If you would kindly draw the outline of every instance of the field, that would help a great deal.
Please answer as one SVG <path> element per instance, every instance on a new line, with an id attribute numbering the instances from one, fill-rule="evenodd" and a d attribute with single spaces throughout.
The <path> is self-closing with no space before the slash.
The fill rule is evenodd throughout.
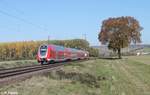
<path id="1" fill-rule="evenodd" d="M 63 67 L 62 67 L 60 71 L 52 71 L 50 74 L 41 76 L 35 76 L 22 82 L 13 84 L 0 88 L 0 92 L 1 94 L 5 92 L 16 92 L 20 95 L 150 95 L 150 56 L 132 56 L 128 57 L 124 57 L 123 59 L 98 59 L 80 62 L 75 63 L 67 64 Z"/>
<path id="2" fill-rule="evenodd" d="M 150 47 L 147 47 L 145 48 L 144 49 L 145 52 L 150 52 Z"/>
<path id="3" fill-rule="evenodd" d="M 0 62 L 0 69 L 10 68 L 24 66 L 31 65 L 38 64 L 36 60 L 18 60 L 16 61 L 4 61 Z"/>

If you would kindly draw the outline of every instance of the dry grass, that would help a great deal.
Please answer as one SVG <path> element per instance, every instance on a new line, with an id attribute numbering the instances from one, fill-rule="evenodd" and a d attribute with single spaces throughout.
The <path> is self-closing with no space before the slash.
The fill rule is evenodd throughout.
<path id="1" fill-rule="evenodd" d="M 11 68 L 16 67 L 29 65 L 38 64 L 36 60 L 19 60 L 15 61 L 4 61 L 0 62 L 0 69 L 5 68 Z"/>
<path id="2" fill-rule="evenodd" d="M 145 61 L 148 62 L 149 59 L 148 56 L 135 56 L 137 57 L 132 57 L 128 58 L 112 60 L 101 59 L 85 61 L 86 62 L 80 62 L 68 64 L 63 67 L 62 67 L 60 71 L 54 71 L 47 75 L 39 76 L 35 76 L 23 82 L 10 85 L 0 88 L 0 92 L 9 91 L 16 91 L 21 95 L 150 95 L 150 65 L 145 64 Z M 137 60 L 134 59 L 139 59 Z"/>
<path id="3" fill-rule="evenodd" d="M 140 62 L 144 64 L 150 65 L 150 55 L 144 55 L 142 56 L 132 56 L 128 57 L 129 60 L 137 62 Z"/>

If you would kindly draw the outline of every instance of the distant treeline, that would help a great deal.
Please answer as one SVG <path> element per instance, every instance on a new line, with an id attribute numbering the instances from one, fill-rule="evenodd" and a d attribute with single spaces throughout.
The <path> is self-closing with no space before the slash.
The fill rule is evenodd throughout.
<path id="1" fill-rule="evenodd" d="M 98 50 L 93 48 L 89 46 L 89 42 L 85 40 L 81 39 L 75 39 L 71 40 L 59 40 L 43 41 L 28 41 L 18 42 L 4 43 L 0 43 L 0 61 L 9 60 L 13 60 L 30 59 L 35 59 L 37 54 L 38 48 L 40 45 L 46 43 L 46 44 L 50 44 L 61 45 L 67 47 L 80 49 L 89 51 L 90 55 L 91 56 L 95 57 L 98 56 Z"/>

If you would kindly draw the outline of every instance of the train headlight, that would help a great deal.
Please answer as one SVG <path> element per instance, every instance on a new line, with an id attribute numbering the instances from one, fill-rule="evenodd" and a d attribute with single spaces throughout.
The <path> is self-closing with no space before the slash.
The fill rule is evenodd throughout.
<path id="1" fill-rule="evenodd" d="M 86 56 L 87 56 L 86 52 L 85 55 Z"/>

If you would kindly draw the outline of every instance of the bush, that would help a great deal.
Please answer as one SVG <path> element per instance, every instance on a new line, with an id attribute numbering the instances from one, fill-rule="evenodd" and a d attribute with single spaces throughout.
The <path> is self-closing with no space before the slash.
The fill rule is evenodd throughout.
<path id="1" fill-rule="evenodd" d="M 89 56 L 92 57 L 98 57 L 99 55 L 99 50 L 95 48 L 90 47 L 86 50 L 89 52 Z"/>

